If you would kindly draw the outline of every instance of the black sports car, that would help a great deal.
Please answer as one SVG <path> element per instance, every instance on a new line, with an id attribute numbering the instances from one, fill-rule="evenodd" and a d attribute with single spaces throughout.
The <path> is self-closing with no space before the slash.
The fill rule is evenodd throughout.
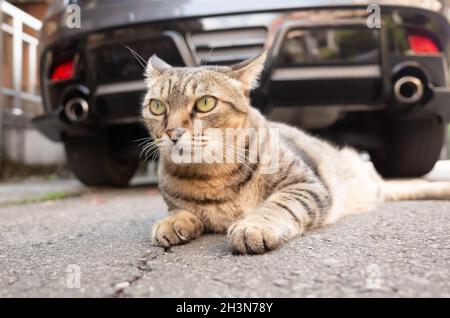
<path id="1" fill-rule="evenodd" d="M 80 29 L 66 22 L 76 10 L 69 6 L 71 1 L 56 0 L 51 6 L 42 27 L 40 60 L 42 91 L 46 114 L 34 120 L 38 129 L 51 139 L 64 142 L 70 166 L 79 179 L 89 185 L 126 185 L 135 172 L 139 159 L 139 149 L 134 141 L 147 135 L 140 122 L 140 102 L 145 88 L 142 63 L 130 50 L 147 60 L 154 53 L 170 64 L 180 66 L 196 66 L 202 64 L 230 64 L 255 56 L 266 47 L 269 56 L 260 87 L 252 96 L 254 105 L 273 118 L 301 126 L 343 144 L 349 144 L 369 152 L 376 168 L 385 177 L 401 177 L 418 176 L 427 173 L 438 159 L 443 142 L 445 126 L 450 117 L 448 66 L 449 52 L 449 29 L 441 1 L 377 1 L 375 6 L 368 1 L 334 1 L 310 0 L 298 1 L 230 0 L 226 1 L 180 0 L 165 1 L 133 0 L 74 1 L 81 10 Z"/>

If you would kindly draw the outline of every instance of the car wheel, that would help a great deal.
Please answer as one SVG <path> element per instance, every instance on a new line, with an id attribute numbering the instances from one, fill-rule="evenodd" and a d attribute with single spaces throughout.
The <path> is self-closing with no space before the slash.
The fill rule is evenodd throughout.
<path id="1" fill-rule="evenodd" d="M 370 154 L 374 165 L 378 172 L 384 177 L 418 177 L 430 172 L 439 158 L 443 146 L 445 131 L 445 124 L 438 116 L 429 116 L 411 119 L 402 119 L 390 120 L 385 130 L 385 147 L 371 152 Z"/>
<path id="2" fill-rule="evenodd" d="M 70 168 L 78 179 L 85 184 L 89 186 L 104 186 L 123 187 L 127 186 L 137 169 L 139 161 L 133 157 L 127 157 L 121 156 L 120 158 L 115 154 L 119 151 L 113 151 L 108 138 L 104 136 L 90 136 L 74 137 L 66 137 L 64 141 L 68 163 Z"/>

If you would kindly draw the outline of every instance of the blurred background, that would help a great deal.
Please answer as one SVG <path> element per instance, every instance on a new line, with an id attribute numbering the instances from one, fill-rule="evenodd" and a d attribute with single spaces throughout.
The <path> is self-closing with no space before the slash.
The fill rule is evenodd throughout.
<path id="1" fill-rule="evenodd" d="M 70 168 L 63 142 L 52 140 L 37 130 L 31 120 L 46 113 L 41 92 L 47 93 L 47 104 L 55 104 L 55 94 L 60 94 L 67 86 L 47 86 L 40 81 L 48 75 L 41 67 L 52 68 L 54 77 L 63 76 L 67 69 L 67 60 L 71 63 L 76 58 L 79 67 L 86 67 L 83 61 L 86 57 L 76 53 L 86 48 L 72 48 L 81 43 L 75 42 L 65 43 L 59 47 L 53 47 L 52 58 L 67 51 L 70 56 L 59 59 L 60 65 L 46 65 L 43 61 L 48 57 L 42 54 L 42 49 L 54 45 L 56 35 L 51 35 L 49 29 L 64 28 L 51 21 L 62 5 L 67 6 L 71 3 L 82 5 L 81 32 L 86 25 L 93 33 L 95 28 L 102 29 L 101 22 L 112 24 L 109 15 L 97 13 L 98 25 L 92 22 L 94 12 L 88 12 L 90 3 L 93 8 L 99 10 L 100 3 L 107 3 L 112 1 L 63 1 L 27 0 L 1 1 L 0 60 L 0 181 L 20 180 L 34 176 L 49 178 L 73 178 L 73 161 Z M 277 74 L 280 81 L 254 96 L 256 103 L 260 103 L 262 109 L 275 103 L 268 103 L 267 99 L 284 106 L 281 108 L 269 107 L 268 115 L 275 119 L 285 121 L 309 129 L 339 142 L 360 146 L 360 142 L 354 138 L 346 139 L 345 133 L 351 132 L 353 126 L 345 120 L 334 122 L 332 118 L 338 116 L 335 112 L 318 108 L 298 108 L 295 101 L 286 101 L 285 93 L 280 85 L 292 91 L 292 80 L 286 85 L 286 79 L 296 72 L 287 69 L 288 63 L 302 65 L 309 59 L 305 56 L 307 49 L 301 47 L 309 40 L 316 40 L 315 49 L 320 51 L 321 56 L 309 64 L 333 65 L 334 54 L 329 42 L 326 48 L 320 49 L 322 38 L 328 35 L 315 28 L 305 37 L 304 30 L 297 29 L 290 33 L 289 38 L 292 42 L 282 44 L 270 43 L 271 39 L 267 39 L 266 46 L 280 45 L 286 54 L 278 59 L 280 67 Z M 203 63 L 206 57 L 205 64 L 225 64 L 234 62 L 234 58 L 227 58 L 228 51 L 220 46 L 220 42 L 247 41 L 239 48 L 242 55 L 251 57 L 254 52 L 254 46 L 260 36 L 266 36 L 256 25 L 265 19 L 271 19 L 271 27 L 276 28 L 286 20 L 288 24 L 297 19 L 311 21 L 304 18 L 305 13 L 318 19 L 320 14 L 316 11 L 310 13 L 290 12 L 278 17 L 274 14 L 281 9 L 277 6 L 270 12 L 270 2 L 265 2 L 265 12 L 261 18 L 256 17 L 248 24 L 240 26 L 240 19 L 232 16 L 226 20 L 202 19 L 193 19 L 185 25 L 177 24 L 190 14 L 190 1 L 173 1 L 171 24 L 165 23 L 155 27 L 171 29 L 188 27 L 194 29 L 190 39 L 198 44 L 195 53 L 193 64 Z M 133 28 L 142 22 L 131 23 L 133 19 L 140 20 L 139 15 L 134 11 L 128 17 L 128 25 L 112 26 L 107 33 L 95 34 L 90 38 L 94 43 L 97 39 L 101 49 L 95 57 L 102 73 L 105 90 L 117 88 L 114 77 L 129 77 L 129 82 L 134 83 L 133 73 L 137 58 L 129 51 L 119 46 L 111 44 L 104 44 L 104 37 L 119 37 L 125 41 L 136 36 L 141 31 Z M 145 47 L 142 42 L 129 45 L 146 60 L 154 51 L 170 62 L 181 64 L 179 54 L 174 53 L 171 44 L 161 43 L 151 48 Z M 351 40 L 345 40 L 346 32 L 340 32 L 338 41 L 333 44 L 346 46 L 350 42 L 357 43 L 359 57 L 371 60 L 371 42 L 366 40 L 363 33 L 354 32 L 347 34 Z M 99 100 L 98 105 L 107 107 L 108 99 L 119 99 L 122 104 L 135 103 L 138 108 L 138 97 L 128 98 L 112 95 Z M 307 92 L 323 95 L 336 93 L 326 88 L 322 91 L 307 85 L 299 85 L 299 94 Z M 443 148 L 439 158 L 444 159 L 450 158 L 450 126 L 446 126 L 447 143 Z M 450 17 L 449 2 L 442 0 L 438 12 L 446 18 Z M 245 33 L 233 35 L 216 24 L 229 25 L 232 29 L 243 28 Z M 135 133 L 127 140 L 131 147 L 138 145 L 129 142 L 145 135 L 140 131 Z M 159 10 L 163 12 L 172 1 L 164 1 L 154 12 L 157 17 Z M 358 95 L 360 86 L 346 83 L 353 95 Z M 151 1 L 131 1 L 129 5 L 138 8 L 145 2 L 147 6 Z M 47 14 L 46 30 L 44 35 L 38 36 Z M 419 25 L 429 23 L 419 17 L 415 23 Z M 211 7 L 222 7 L 218 2 L 210 1 Z M 320 129 L 331 126 L 326 123 L 332 120 L 334 129 Z M 298 36 L 306 38 L 305 43 L 295 40 Z M 199 24 L 208 32 L 199 33 Z M 86 172 L 78 172 L 84 182 Z M 107 12 L 123 8 L 109 7 Z M 177 36 L 169 35 L 169 39 L 177 41 Z M 86 7 L 87 20 L 83 20 L 83 14 Z M 338 98 L 340 105 L 346 103 L 342 98 Z M 211 35 L 218 44 L 212 45 L 208 41 L 213 42 Z M 134 96 L 139 96 L 138 91 L 132 89 Z M 82 112 L 83 105 L 75 104 L 79 108 Z M 361 103 L 352 100 L 348 103 L 357 104 Z M 449 65 L 445 59 L 446 73 Z M 328 17 L 337 18 L 340 13 Z M 216 28 L 223 31 L 207 31 Z M 44 38 L 46 43 L 40 43 L 40 39 Z M 61 37 L 70 36 L 61 32 Z M 74 107 L 74 117 L 78 110 Z M 364 14 L 368 15 L 366 10 L 361 10 Z M 278 95 L 272 99 L 272 93 Z M 302 121 L 295 118 L 307 118 Z M 114 64 L 119 69 L 113 70 Z M 145 174 L 146 168 L 140 169 Z M 88 180 L 86 183 L 97 184 Z M 450 107 L 450 99 L 446 106 Z M 394 11 L 393 16 L 394 21 L 396 16 Z M 128 69 L 126 63 L 131 63 Z M 358 116 L 352 119 L 360 120 Z M 51 5 L 51 12 L 47 13 Z M 119 61 L 119 65 L 112 62 Z"/>
<path id="2" fill-rule="evenodd" d="M 66 170 L 66 161 L 62 143 L 53 143 L 31 126 L 31 118 L 43 113 L 43 106 L 40 94 L 40 87 L 38 59 L 39 31 L 42 25 L 42 21 L 51 1 L 11 1 L 5 8 L 2 2 L 1 16 L 0 67 L 1 80 L 0 91 L 0 180 L 22 179 L 34 175 L 42 176 L 53 175 Z M 17 20 L 24 21 L 21 28 L 21 34 L 14 39 L 14 24 Z M 14 54 L 20 54 L 22 58 L 14 60 Z M 18 90 L 21 98 L 14 100 Z"/>
<path id="3" fill-rule="evenodd" d="M 221 235 L 207 235 L 187 245 L 169 250 L 150 245 L 150 233 L 155 222 L 165 216 L 168 208 L 157 187 L 155 158 L 143 149 L 142 138 L 149 138 L 140 118 L 141 99 L 146 90 L 142 71 L 147 60 L 153 53 L 175 66 L 227 65 L 255 57 L 264 49 L 268 50 L 268 58 L 261 79 L 261 86 L 251 94 L 252 104 L 270 118 L 297 126 L 340 145 L 351 145 L 386 178 L 420 178 L 450 181 L 450 67 L 450 1 L 422 0 L 135 0 L 0 0 L 0 297 L 389 297 L 446 297 L 450 295 L 449 246 L 450 201 L 386 202 L 370 213 L 357 215 L 292 241 L 284 247 L 263 257 L 237 257 L 229 251 L 227 240 Z"/>
<path id="4" fill-rule="evenodd" d="M 252 104 L 270 118 L 303 128 L 338 145 L 351 145 L 386 178 L 419 178 L 450 181 L 449 135 L 450 109 L 450 10 L 450 1 L 423 0 L 55 0 L 0 0 L 0 297 L 390 297 L 450 297 L 449 245 L 450 201 L 392 202 L 382 204 L 373 212 L 344 219 L 328 229 L 318 229 L 263 257 L 237 257 L 229 252 L 227 241 L 222 235 L 207 235 L 188 245 L 167 250 L 152 246 L 149 240 L 152 225 L 167 214 L 168 208 L 156 185 L 156 159 L 143 149 L 142 138 L 149 138 L 140 118 L 141 99 L 145 91 L 143 69 L 147 60 L 153 53 L 175 66 L 227 65 L 255 57 L 263 50 L 269 50 L 260 88 L 251 93 Z"/>

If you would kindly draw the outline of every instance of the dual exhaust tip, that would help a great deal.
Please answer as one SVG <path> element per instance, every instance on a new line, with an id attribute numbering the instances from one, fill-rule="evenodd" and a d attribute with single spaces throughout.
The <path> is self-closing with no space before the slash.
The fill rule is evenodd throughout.
<path id="1" fill-rule="evenodd" d="M 65 105 L 64 106 L 64 112 L 68 120 L 72 122 L 81 122 L 88 118 L 89 110 L 89 105 L 87 101 L 83 98 L 79 97 L 75 98 L 73 98 L 67 101 Z"/>
<path id="2" fill-rule="evenodd" d="M 402 104 L 415 104 L 419 102 L 423 99 L 424 93 L 424 85 L 421 79 L 417 77 L 413 76 L 403 76 L 394 82 L 394 87 L 393 87 L 395 99 Z"/>
<path id="3" fill-rule="evenodd" d="M 89 116 L 90 110 L 90 106 L 88 101 L 89 91 L 85 86 L 79 85 L 69 87 L 62 95 L 63 97 L 62 107 L 63 109 L 63 114 L 67 120 L 73 123 L 79 123 L 85 121 Z"/>

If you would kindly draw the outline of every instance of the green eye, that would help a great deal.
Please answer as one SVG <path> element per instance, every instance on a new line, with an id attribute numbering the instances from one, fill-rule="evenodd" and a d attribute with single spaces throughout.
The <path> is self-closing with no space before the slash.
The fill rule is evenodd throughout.
<path id="1" fill-rule="evenodd" d="M 162 115 L 166 113 L 167 109 L 166 105 L 162 102 L 156 99 L 152 99 L 150 102 L 150 108 L 151 112 L 155 115 Z"/>
<path id="2" fill-rule="evenodd" d="M 195 109 L 200 112 L 208 112 L 212 110 L 216 105 L 217 101 L 217 99 L 211 96 L 203 96 L 197 100 L 195 105 Z"/>

